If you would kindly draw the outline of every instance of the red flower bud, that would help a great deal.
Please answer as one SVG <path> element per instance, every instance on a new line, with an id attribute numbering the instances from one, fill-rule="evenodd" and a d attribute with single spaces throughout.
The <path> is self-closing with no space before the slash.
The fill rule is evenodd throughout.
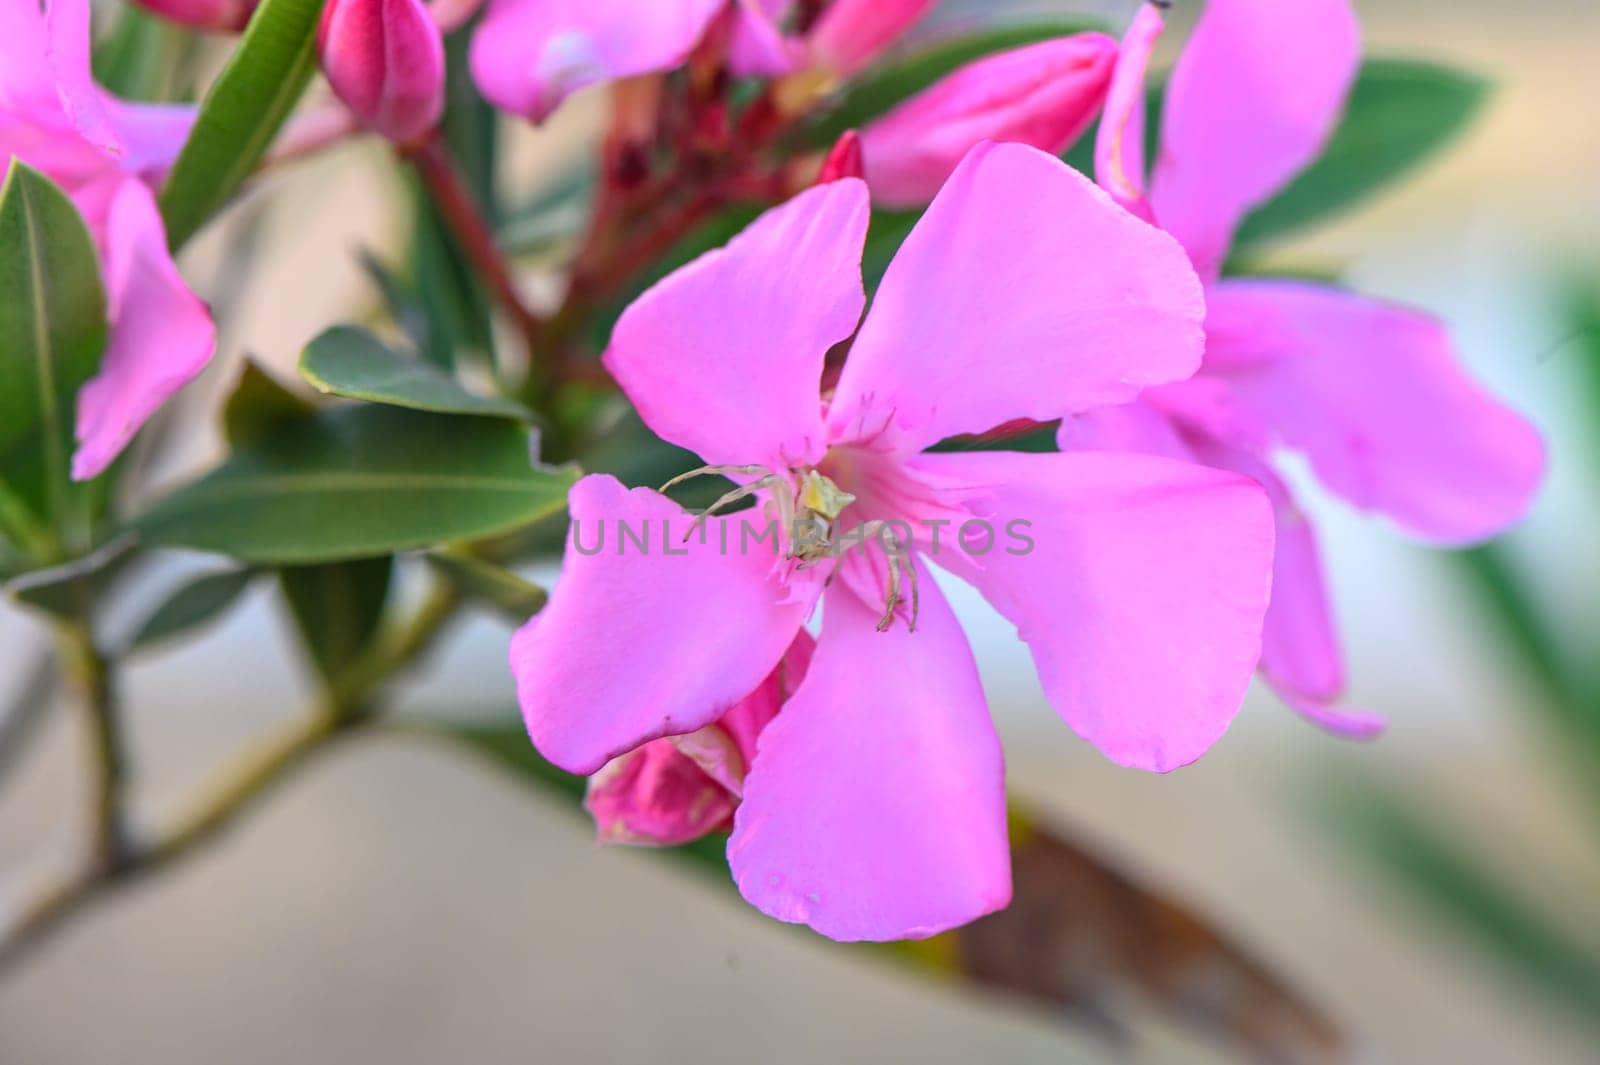
<path id="1" fill-rule="evenodd" d="M 397 145 L 412 146 L 425 139 L 435 128 L 443 111 L 445 59 L 441 32 L 421 0 L 329 0 L 317 38 L 323 69 L 335 93 L 364 124 Z"/>
<path id="2" fill-rule="evenodd" d="M 242 30 L 249 20 L 257 4 L 257 0 L 134 0 L 139 6 L 162 18 L 199 29 L 234 32 Z"/>
<path id="3" fill-rule="evenodd" d="M 823 162 L 815 184 L 826 184 L 847 178 L 864 178 L 863 154 L 860 135 L 853 129 L 845 132 L 830 150 Z"/>

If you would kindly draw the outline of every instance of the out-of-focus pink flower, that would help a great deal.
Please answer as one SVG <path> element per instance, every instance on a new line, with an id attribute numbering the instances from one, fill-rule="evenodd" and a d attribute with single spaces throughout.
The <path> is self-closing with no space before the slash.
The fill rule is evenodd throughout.
<path id="1" fill-rule="evenodd" d="M 246 26 L 257 5 L 258 0 L 133 0 L 141 7 L 163 18 L 202 30 L 237 32 Z"/>
<path id="2" fill-rule="evenodd" d="M 841 78 L 853 75 L 866 66 L 923 16 L 933 5 L 933 0 L 832 0 L 808 37 L 810 49 L 817 62 Z"/>
<path id="3" fill-rule="evenodd" d="M 716 722 L 687 735 L 659 738 L 611 761 L 589 780 L 586 805 L 596 822 L 600 841 L 656 846 L 677 846 L 730 827 L 749 769 L 756 756 L 758 738 L 803 679 L 815 646 L 812 637 L 802 629 L 781 662 L 761 684 Z"/>
<path id="4" fill-rule="evenodd" d="M 795 5 L 793 0 L 738 0 L 738 16 L 730 55 L 734 72 L 749 76 L 770 76 L 791 73 L 811 67 L 825 71 L 830 81 L 845 80 L 859 72 L 899 38 L 933 6 L 933 0 L 833 0 L 806 35 L 786 34 L 782 27 Z"/>
<path id="5" fill-rule="evenodd" d="M 583 88 L 621 78 L 671 69 L 685 61 L 728 0 L 537 0 L 490 0 L 486 15 L 473 40 L 470 59 L 473 75 L 484 95 L 498 108 L 540 122 L 568 97 Z"/>
<path id="6" fill-rule="evenodd" d="M 1349 735 L 1368 736 L 1382 729 L 1381 719 L 1336 709 L 1346 681 L 1314 533 L 1267 462 L 1279 448 L 1302 452 L 1323 484 L 1357 506 L 1383 513 L 1417 537 L 1444 544 L 1464 544 L 1498 532 L 1524 514 L 1543 475 L 1545 452 L 1537 430 L 1463 373 L 1444 327 L 1424 314 L 1309 282 L 1219 278 L 1239 222 L 1316 158 L 1331 134 L 1359 62 L 1358 26 L 1346 0 L 1211 0 L 1171 79 L 1164 111 L 1161 148 L 1148 198 L 1144 192 L 1142 84 L 1150 48 L 1161 30 L 1160 15 L 1146 6 L 1128 34 L 1096 151 L 1100 182 L 1121 202 L 1178 236 L 1208 287 L 1206 364 L 1193 380 L 1150 389 L 1132 406 L 1086 414 L 1062 425 L 1062 447 L 1138 449 L 1191 458 L 1252 476 L 1268 490 L 1279 513 L 1274 588 L 1263 644 L 1261 672 L 1285 700 L 1318 724 Z"/>
<path id="7" fill-rule="evenodd" d="M 433 134 L 444 109 L 445 60 L 442 34 L 422 0 L 329 0 L 319 29 L 318 44 L 323 70 L 334 92 L 364 124 L 397 146 L 412 146 Z"/>
<path id="8" fill-rule="evenodd" d="M 811 188 L 644 294 L 619 320 L 605 364 L 654 432 L 730 473 L 765 509 L 695 520 L 665 496 L 592 475 L 573 488 L 566 568 L 547 609 L 514 637 L 510 658 L 531 740 L 555 765 L 583 774 L 660 737 L 689 735 L 717 721 L 768 676 L 820 601 L 824 625 L 805 680 L 763 732 L 735 815 L 728 859 L 742 894 L 765 912 L 844 940 L 929 936 L 1005 905 L 1011 892 L 1002 758 L 967 641 L 927 567 L 931 561 L 972 583 L 1015 625 L 1033 652 L 1049 699 L 1070 725 L 1118 763 L 1164 772 L 1198 758 L 1229 726 L 1257 660 L 1272 548 L 1270 504 L 1249 478 L 1152 456 L 1099 454 L 928 454 L 931 444 L 1022 418 L 1048 419 L 1130 399 L 1146 386 L 1187 378 L 1201 360 L 1201 287 L 1175 241 L 1125 213 L 1057 158 L 1019 144 L 981 144 L 968 156 L 900 249 L 864 322 L 861 259 L 871 205 L 865 182 L 848 178 Z M 826 352 L 854 335 L 853 347 L 830 397 L 818 397 Z"/>
<path id="9" fill-rule="evenodd" d="M 861 141 L 867 179 L 876 201 L 891 207 L 915 207 L 929 202 L 972 146 L 983 140 L 1017 141 L 1058 155 L 1083 133 L 1103 105 L 1117 53 L 1117 41 L 1103 34 L 1087 33 L 1033 44 L 980 59 L 959 69 L 865 128 Z"/>
<path id="10" fill-rule="evenodd" d="M 79 395 L 72 477 L 85 480 L 103 472 L 162 403 L 203 369 L 215 349 L 215 335 L 208 311 L 183 282 L 167 250 L 164 231 L 151 188 L 176 158 L 194 118 L 192 108 L 122 103 L 94 85 L 89 64 L 90 29 L 88 0 L 52 0 L 43 11 L 31 0 L 0 0 L 0 40 L 6 41 L 7 61 L 0 69 L 0 161 L 22 160 L 59 184 L 79 209 L 99 250 L 108 306 L 109 335 L 100 370 Z"/>

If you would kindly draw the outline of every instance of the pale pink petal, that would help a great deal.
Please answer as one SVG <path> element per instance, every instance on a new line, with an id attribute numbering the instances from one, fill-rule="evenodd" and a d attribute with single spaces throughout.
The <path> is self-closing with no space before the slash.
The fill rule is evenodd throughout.
<path id="1" fill-rule="evenodd" d="M 729 66 L 735 74 L 742 77 L 774 77 L 794 72 L 803 61 L 805 49 L 804 42 L 786 36 L 782 31 L 782 21 L 793 5 L 791 0 L 737 0 L 734 27 L 729 46 Z"/>
<path id="2" fill-rule="evenodd" d="M 1165 413 L 1148 403 L 1137 400 L 1120 406 L 1096 408 L 1064 419 L 1057 434 L 1059 449 L 1064 452 L 1077 451 L 1131 452 L 1164 456 L 1184 461 L 1196 461 L 1192 447 L 1172 420 Z"/>
<path id="3" fill-rule="evenodd" d="M 1045 421 L 1089 408 L 1131 400 L 1145 386 L 1190 376 L 1200 363 L 1204 306 L 1201 288 L 1182 250 L 1170 237 L 1118 208 L 1104 191 L 1054 157 L 1021 144 L 982 144 L 971 152 L 904 243 L 890 266 L 842 374 L 829 415 L 830 434 L 838 441 L 877 439 L 883 447 L 915 451 L 953 435 L 982 432 L 1019 417 Z"/>
<path id="4" fill-rule="evenodd" d="M 1196 760 L 1220 738 L 1238 711 L 1258 659 L 1269 594 L 1273 536 L 1271 506 L 1258 484 L 1236 474 L 1153 456 L 1109 453 L 1037 455 L 991 453 L 921 455 L 910 464 L 974 485 L 967 504 L 995 530 L 987 552 L 975 555 L 982 538 L 968 537 L 969 554 L 947 550 L 934 560 L 969 580 L 1009 620 L 1032 650 L 1047 697 L 1070 726 L 1117 764 L 1165 773 Z"/>
<path id="5" fill-rule="evenodd" d="M 813 604 L 782 602 L 785 592 L 774 576 L 775 552 L 742 539 L 744 518 L 714 518 L 685 543 L 693 519 L 665 497 L 643 489 L 629 491 L 611 477 L 590 476 L 575 485 L 569 500 L 573 521 L 563 573 L 545 610 L 516 634 L 511 645 L 511 663 L 526 724 L 534 744 L 549 761 L 571 772 L 588 775 L 615 757 L 655 738 L 692 732 L 719 719 L 767 678 L 784 654 Z"/>
<path id="6" fill-rule="evenodd" d="M 1227 378 L 1238 410 L 1270 427 L 1283 444 L 1306 453 L 1322 483 L 1357 506 L 1382 512 L 1417 536 L 1442 543 L 1466 543 L 1495 534 L 1524 515 L 1542 478 L 1545 462 L 1544 444 L 1531 424 L 1487 393 L 1462 370 L 1443 325 L 1428 316 L 1325 287 L 1286 281 L 1227 281 L 1210 292 L 1208 369 Z"/>
<path id="7" fill-rule="evenodd" d="M 42 11 L 34 0 L 0 0 L 0 40 L 5 41 L 5 62 L 0 64 L 0 113 L 33 110 L 43 105 L 58 106 L 54 98 L 54 79 L 48 60 L 48 40 Z"/>
<path id="8" fill-rule="evenodd" d="M 104 105 L 102 92 L 94 82 L 90 63 L 91 33 L 89 0 L 49 0 L 45 15 L 48 32 L 47 57 L 60 103 L 73 126 L 84 139 L 108 154 L 121 155 L 123 148 Z M 5 44 L 9 64 L 12 45 L 8 40 Z M 30 0 L 3 0 L 8 3 L 26 3 Z"/>
<path id="9" fill-rule="evenodd" d="M 1215 277 L 1231 245 L 1232 234 L 1246 213 L 1279 191 L 1320 153 L 1336 124 L 1360 60 L 1359 27 L 1348 0 L 1210 0 L 1170 79 L 1163 112 L 1162 143 L 1150 194 L 1157 220 L 1184 243 L 1203 278 Z"/>
<path id="10" fill-rule="evenodd" d="M 1159 8 L 1147 3 L 1141 6 L 1121 43 L 1097 137 L 1095 155 L 1096 179 L 1118 203 L 1146 221 L 1153 219 L 1145 193 L 1146 152 L 1145 148 L 1146 77 L 1152 51 L 1165 26 Z"/>
<path id="11" fill-rule="evenodd" d="M 144 423 L 165 401 L 205 369 L 215 350 L 217 336 L 207 307 L 189 288 L 171 258 L 152 192 L 140 180 L 124 180 L 112 198 L 101 255 L 108 308 L 109 334 L 99 373 L 82 388 L 78 397 L 76 435 L 78 443 L 71 476 L 82 481 L 98 475 L 114 460 Z"/>
<path id="12" fill-rule="evenodd" d="M 1299 697 L 1268 678 L 1268 684 L 1293 710 L 1311 723 L 1335 735 L 1352 740 L 1371 740 L 1382 734 L 1388 727 L 1387 719 L 1375 714 L 1335 707 Z"/>
<path id="13" fill-rule="evenodd" d="M 962 67 L 867 126 L 862 135 L 863 156 L 874 201 L 889 207 L 921 206 L 931 200 L 973 146 L 984 140 L 1020 142 L 1059 155 L 1091 124 L 1104 99 L 1117 43 L 1103 34 L 1087 33 L 1038 43 L 992 55 Z"/>
<path id="14" fill-rule="evenodd" d="M 664 439 L 695 452 L 712 464 L 766 464 L 775 468 L 816 462 L 825 450 L 818 386 L 827 349 L 854 333 L 864 302 L 860 264 L 870 210 L 866 186 L 855 178 L 812 188 L 765 214 L 723 249 L 712 251 L 659 283 L 630 306 L 617 325 L 604 362 L 648 425 Z"/>
<path id="15" fill-rule="evenodd" d="M 733 811 L 734 797 L 667 739 L 658 739 L 611 761 L 589 779 L 584 806 L 595 820 L 600 843 L 625 843 L 649 846 L 677 846 L 696 840 L 726 824 Z"/>
<path id="16" fill-rule="evenodd" d="M 104 103 L 125 150 L 119 164 L 124 171 L 139 176 L 152 183 L 160 181 L 181 152 L 195 121 L 198 109 L 192 105 L 128 103 L 106 95 Z"/>
<path id="17" fill-rule="evenodd" d="M 828 591 L 817 654 L 800 689 L 763 734 L 728 849 L 731 870 L 744 898 L 768 914 L 843 941 L 923 938 L 1004 907 L 1011 897 L 1003 761 L 968 644 L 947 604 L 925 572 L 921 576 L 921 620 L 914 634 L 901 624 L 884 633 L 873 631 L 880 609 L 863 603 L 839 582 Z"/>
<path id="18" fill-rule="evenodd" d="M 683 63 L 722 8 L 725 0 L 555 0 L 492 0 L 471 45 L 471 72 L 485 96 L 499 108 L 540 122 L 572 93 L 589 86 L 621 78 L 668 70 Z"/>
<path id="19" fill-rule="evenodd" d="M 892 44 L 933 6 L 934 0 L 832 0 L 809 36 L 811 47 L 818 60 L 836 75 L 847 77 L 858 72 Z"/>

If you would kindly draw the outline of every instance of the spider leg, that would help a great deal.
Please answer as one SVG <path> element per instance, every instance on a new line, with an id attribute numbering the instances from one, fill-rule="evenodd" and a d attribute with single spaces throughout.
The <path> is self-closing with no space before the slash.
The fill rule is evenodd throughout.
<path id="1" fill-rule="evenodd" d="M 770 475 L 744 486 L 736 488 L 725 494 L 704 511 L 699 514 L 686 533 L 683 539 L 684 543 L 712 516 L 720 510 L 754 494 L 766 488 L 772 488 L 775 484 L 781 485 L 781 480 L 774 475 Z"/>
<path id="2" fill-rule="evenodd" d="M 658 491 L 664 493 L 677 486 L 693 479 L 704 476 L 722 476 L 731 478 L 736 476 L 751 477 L 761 474 L 769 478 L 775 476 L 767 467 L 756 465 L 748 466 L 706 466 L 682 474 L 672 479 L 661 487 Z"/>
<path id="3" fill-rule="evenodd" d="M 877 632 L 886 632 L 893 626 L 901 597 L 901 577 L 899 555 L 890 555 L 888 561 L 887 573 L 888 577 L 888 588 L 884 614 L 876 626 Z"/>

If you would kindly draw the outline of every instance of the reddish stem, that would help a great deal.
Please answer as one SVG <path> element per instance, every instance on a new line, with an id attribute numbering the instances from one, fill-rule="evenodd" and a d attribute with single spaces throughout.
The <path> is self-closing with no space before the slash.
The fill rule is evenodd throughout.
<path id="1" fill-rule="evenodd" d="M 513 321 L 526 344 L 531 370 L 542 331 L 542 321 L 526 306 L 518 290 L 511 270 L 482 211 L 463 181 L 439 138 L 435 136 L 417 146 L 403 150 L 403 155 L 414 166 L 430 197 L 473 266 L 488 283 L 497 300 Z"/>

